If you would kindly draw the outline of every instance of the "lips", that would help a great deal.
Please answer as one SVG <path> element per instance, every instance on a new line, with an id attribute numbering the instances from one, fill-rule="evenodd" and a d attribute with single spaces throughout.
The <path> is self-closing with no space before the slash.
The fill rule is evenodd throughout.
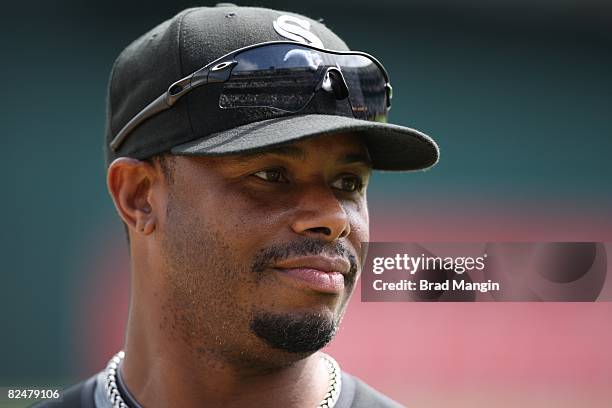
<path id="1" fill-rule="evenodd" d="M 337 272 L 341 274 L 348 274 L 350 270 L 350 263 L 345 259 L 341 257 L 310 256 L 309 256 L 305 257 L 293 258 L 278 262 L 274 266 L 275 268 L 280 269 L 306 268 L 326 272 Z"/>
<path id="2" fill-rule="evenodd" d="M 293 258 L 277 262 L 273 267 L 284 276 L 291 280 L 300 287 L 323 293 L 339 294 L 344 290 L 345 284 L 345 276 L 350 272 L 350 264 L 346 259 L 339 257 L 310 256 L 306 257 Z"/>

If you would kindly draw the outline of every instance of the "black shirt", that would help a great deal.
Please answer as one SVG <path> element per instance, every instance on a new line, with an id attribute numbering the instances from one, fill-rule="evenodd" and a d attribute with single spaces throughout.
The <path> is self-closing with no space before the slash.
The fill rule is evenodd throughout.
<path id="1" fill-rule="evenodd" d="M 403 406 L 369 386 L 359 379 L 343 371 L 342 372 L 342 386 L 339 399 L 334 408 L 401 408 Z M 94 393 L 97 385 L 96 378 L 97 374 L 63 391 L 61 400 L 48 400 L 40 402 L 32 406 L 32 408 L 97 408 L 94 399 Z"/>

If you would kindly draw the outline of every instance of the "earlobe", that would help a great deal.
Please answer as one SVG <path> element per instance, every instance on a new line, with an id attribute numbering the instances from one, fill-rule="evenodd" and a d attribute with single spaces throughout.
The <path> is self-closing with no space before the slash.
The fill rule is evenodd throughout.
<path id="1" fill-rule="evenodd" d="M 117 159 L 109 166 L 107 178 L 107 184 L 109 192 L 113 199 L 117 212 L 127 226 L 139 233 L 147 235 L 151 233 L 155 230 L 156 219 L 151 203 L 151 193 L 154 175 L 149 164 L 136 159 L 123 157 Z"/>
<path id="2" fill-rule="evenodd" d="M 152 233 L 155 229 L 155 221 L 154 216 L 151 215 L 147 218 L 143 217 L 138 220 L 137 224 L 137 228 L 139 232 L 145 235 L 148 235 Z"/>

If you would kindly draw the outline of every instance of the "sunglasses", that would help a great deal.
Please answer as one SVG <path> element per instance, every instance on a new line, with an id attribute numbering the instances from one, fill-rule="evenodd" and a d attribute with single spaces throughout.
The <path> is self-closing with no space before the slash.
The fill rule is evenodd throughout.
<path id="1" fill-rule="evenodd" d="M 286 112 L 295 113 L 303 110 L 319 91 L 327 92 L 339 101 L 348 100 L 354 118 L 372 121 L 385 122 L 391 103 L 392 91 L 387 72 L 379 61 L 369 54 L 356 51 L 332 51 L 290 41 L 272 41 L 248 46 L 228 53 L 169 86 L 168 90 L 135 115 L 118 133 L 109 144 L 115 152 L 135 128 L 151 117 L 170 108 L 181 98 L 194 89 L 207 84 L 222 84 L 214 89 L 219 91 L 218 104 L 220 109 L 247 108 L 270 108 Z"/>

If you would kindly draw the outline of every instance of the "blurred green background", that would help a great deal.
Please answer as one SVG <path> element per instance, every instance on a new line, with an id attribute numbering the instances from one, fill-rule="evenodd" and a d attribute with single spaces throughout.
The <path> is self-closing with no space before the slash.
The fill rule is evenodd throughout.
<path id="1" fill-rule="evenodd" d="M 442 240 L 504 237 L 505 226 L 523 225 L 524 239 L 612 240 L 612 123 L 612 2 L 589 0 L 541 1 L 512 0 L 428 1 L 358 0 L 348 3 L 317 0 L 289 3 L 263 0 L 239 3 L 289 10 L 322 19 L 352 47 L 376 55 L 388 69 L 394 89 L 394 104 L 389 121 L 419 129 L 433 136 L 441 147 L 441 161 L 434 170 L 409 176 L 393 174 L 376 175 L 370 191 L 373 220 L 379 215 L 382 225 L 394 224 L 388 213 L 400 214 L 407 209 L 425 214 L 402 233 L 381 226 L 375 232 L 380 240 L 429 238 Z M 0 163 L 3 185 L 0 209 L 4 222 L 0 242 L 3 260 L 0 299 L 0 387 L 39 384 L 67 384 L 93 372 L 94 363 L 83 360 L 84 319 L 74 317 L 83 312 L 80 294 L 96 272 L 100 280 L 100 263 L 126 258 L 123 232 L 105 188 L 103 141 L 107 77 L 115 57 L 133 39 L 187 6 L 215 4 L 180 1 L 63 1 L 55 2 L 12 2 L 3 5 L 0 36 L 2 93 L 0 130 L 3 156 Z M 112 281 L 103 293 L 111 311 L 115 301 Z M 105 316 L 105 310 L 96 310 L 96 316 Z"/>

